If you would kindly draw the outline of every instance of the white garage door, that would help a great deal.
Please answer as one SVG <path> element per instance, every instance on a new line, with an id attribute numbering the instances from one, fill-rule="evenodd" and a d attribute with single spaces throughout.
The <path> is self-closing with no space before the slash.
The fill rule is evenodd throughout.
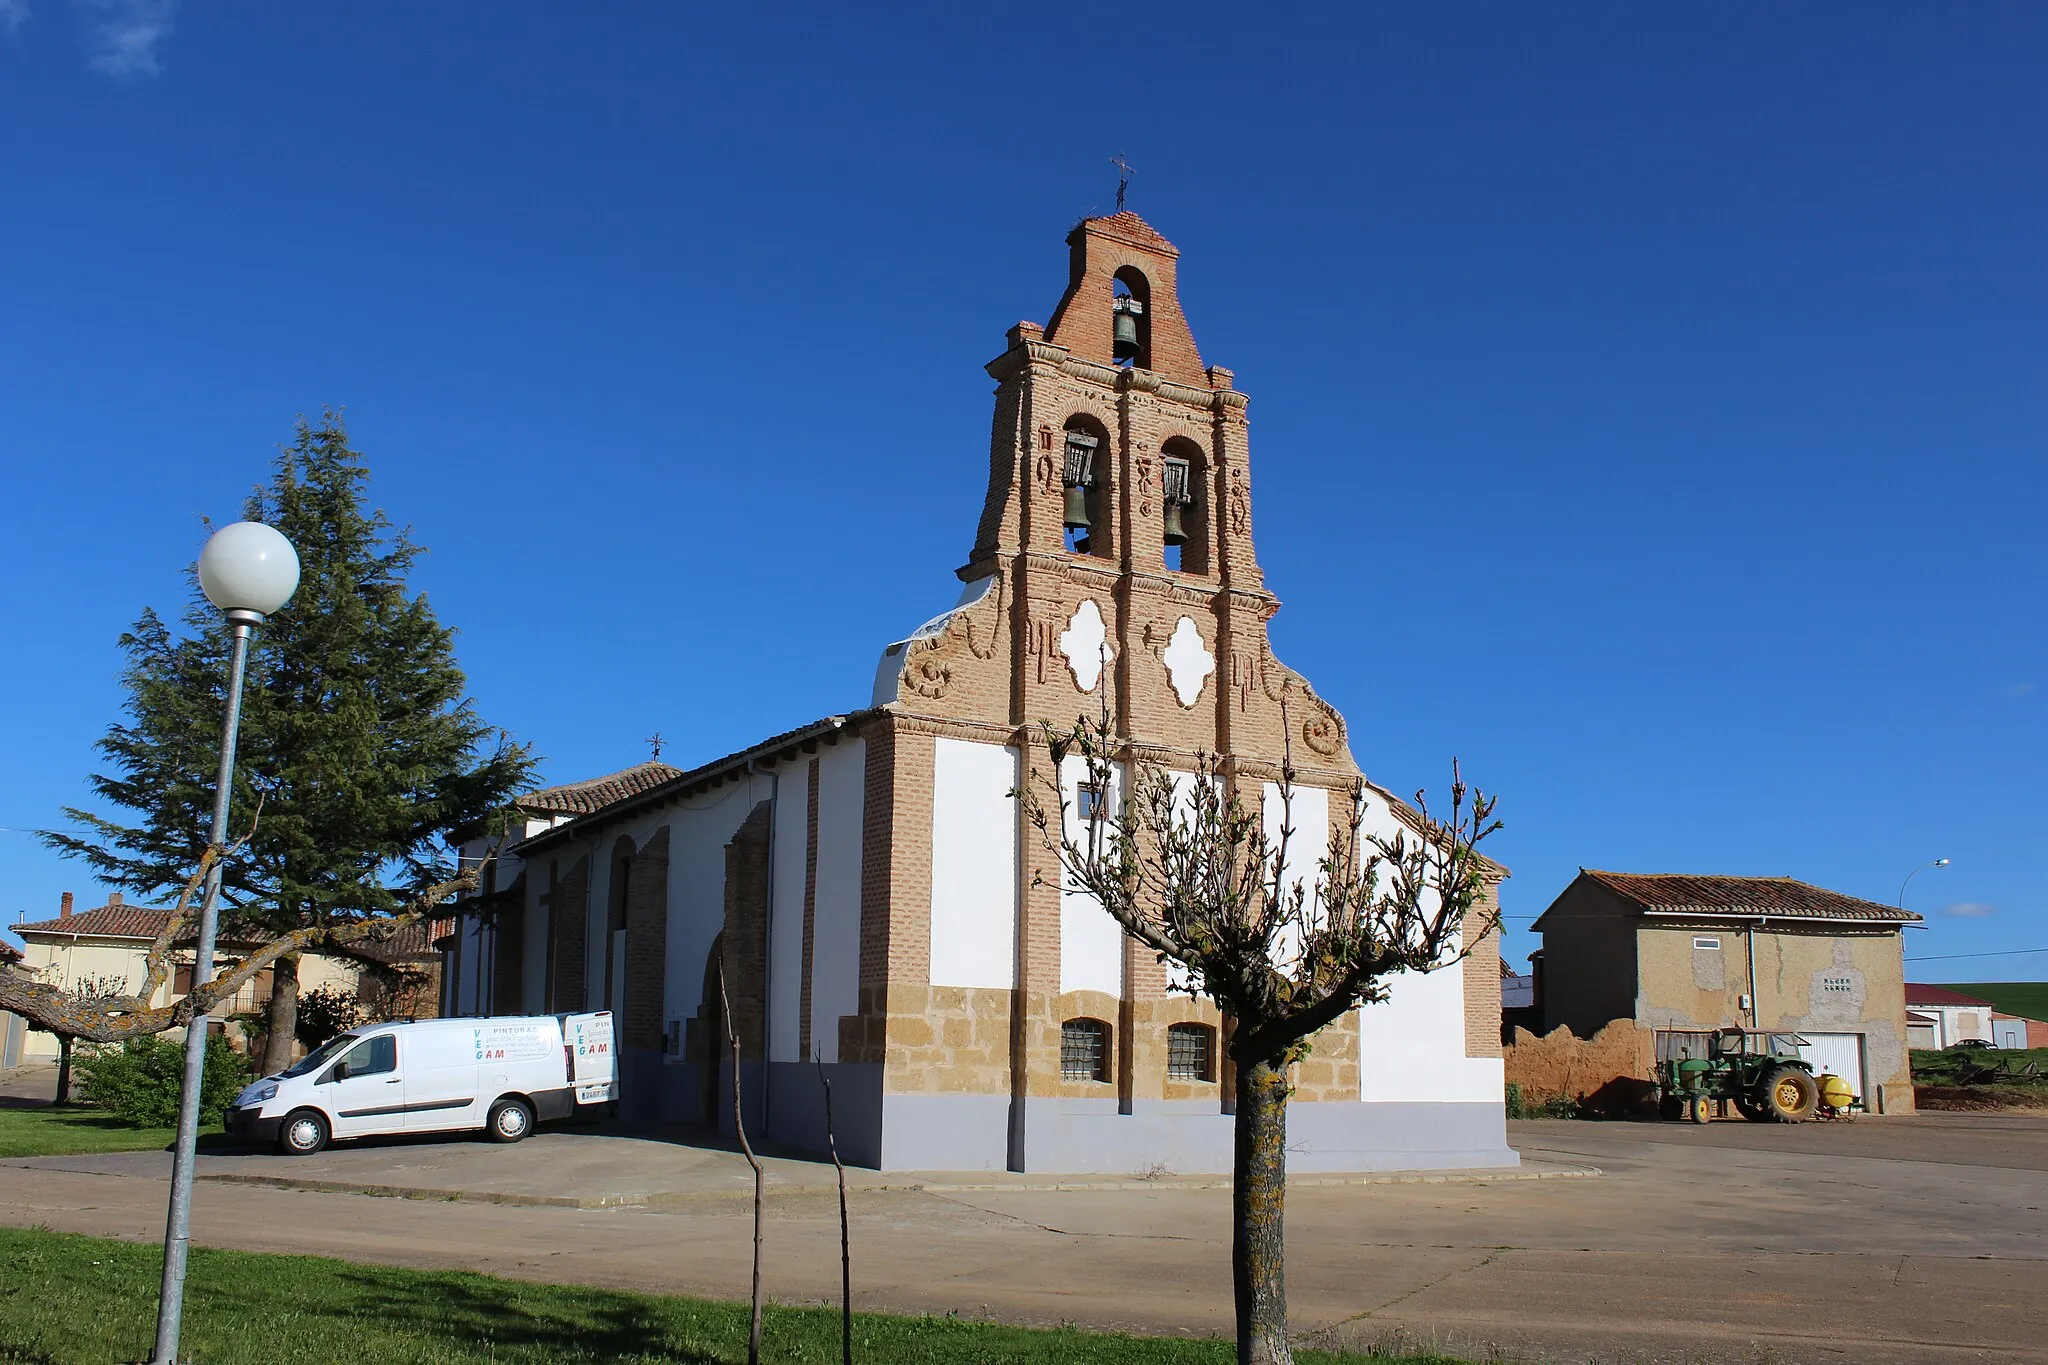
<path id="1" fill-rule="evenodd" d="M 1824 1073 L 1837 1075 L 1846 1081 L 1859 1099 L 1864 1097 L 1863 1036 L 1859 1034 L 1801 1033 L 1807 1044 L 1800 1048 L 1801 1055 L 1813 1068 L 1816 1075 Z"/>

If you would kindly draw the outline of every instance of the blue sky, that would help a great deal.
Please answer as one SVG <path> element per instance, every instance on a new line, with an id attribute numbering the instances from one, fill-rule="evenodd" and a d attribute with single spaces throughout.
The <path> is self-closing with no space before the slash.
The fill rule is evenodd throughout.
<path id="1" fill-rule="evenodd" d="M 990 384 L 981 369 L 1016 319 L 1045 321 L 1064 284 L 1066 228 L 1112 205 L 1116 151 L 1138 167 L 1131 204 L 1182 248 L 1182 297 L 1205 355 L 1250 393 L 1261 559 L 1284 604 L 1274 645 L 1347 715 L 1360 762 L 1395 791 L 1442 785 L 1452 754 L 1501 795 L 1514 961 L 1536 945 L 1523 929 L 1580 867 L 1792 875 L 1886 902 L 1918 863 L 1916 958 L 2048 947 L 2038 867 L 2043 825 L 2048 379 L 2047 11 L 2035 4 L 1712 7 L 1440 5 L 1144 11 L 1064 6 L 182 5 L 159 0 L 0 0 L 0 451 L 7 473 L 0 712 L 0 920 L 43 917 L 90 878 L 25 835 L 77 801 L 118 702 L 116 637 L 144 606 L 175 607 L 206 516 L 230 517 L 298 413 L 343 404 L 383 505 L 432 549 L 417 578 L 453 625 L 483 714 L 538 745 L 552 779 L 576 779 L 637 761 L 656 728 L 686 764 L 865 700 L 877 648 L 950 602 L 985 487 Z M 2040 954 L 1919 962 L 1924 980 L 2042 977 Z"/>

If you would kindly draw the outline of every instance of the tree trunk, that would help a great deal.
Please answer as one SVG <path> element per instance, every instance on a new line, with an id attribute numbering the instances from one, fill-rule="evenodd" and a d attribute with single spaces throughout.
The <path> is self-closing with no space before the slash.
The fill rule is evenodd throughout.
<path id="1" fill-rule="evenodd" d="M 259 1074 L 267 1076 L 281 1072 L 293 1064 L 297 1014 L 299 953 L 291 953 L 278 958 L 274 964 L 270 999 L 267 1006 L 264 1052 Z"/>
<path id="2" fill-rule="evenodd" d="M 1268 1060 L 1237 1066 L 1233 1200 L 1233 1262 L 1239 1365 L 1293 1365 L 1287 1332 L 1283 1229 L 1285 1196 L 1287 1083 L 1284 1070 Z"/>
<path id="3" fill-rule="evenodd" d="M 68 1035 L 58 1035 L 59 1054 L 58 1071 L 56 1081 L 55 1105 L 65 1105 L 70 1102 L 72 1053 L 74 1038 Z"/>

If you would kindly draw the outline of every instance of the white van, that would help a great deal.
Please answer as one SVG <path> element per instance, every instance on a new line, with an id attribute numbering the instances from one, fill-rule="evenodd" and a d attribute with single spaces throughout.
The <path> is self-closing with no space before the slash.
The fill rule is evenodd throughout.
<path id="1" fill-rule="evenodd" d="M 618 1095 L 612 1014 L 604 1012 L 550 1016 L 428 1019 L 367 1025 L 336 1036 L 287 1070 L 247 1086 L 224 1116 L 228 1133 L 278 1145 L 287 1155 L 319 1152 L 331 1140 L 404 1133 L 483 1130 L 498 1142 L 517 1142 L 539 1121 L 559 1119 L 615 1102 Z"/>

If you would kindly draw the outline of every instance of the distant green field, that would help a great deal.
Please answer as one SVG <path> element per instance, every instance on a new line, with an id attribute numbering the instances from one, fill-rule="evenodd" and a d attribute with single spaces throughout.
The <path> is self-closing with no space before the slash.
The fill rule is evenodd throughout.
<path id="1" fill-rule="evenodd" d="M 1953 984 L 1945 988 L 1990 1001 L 2001 1013 L 2048 1022 L 2048 981 Z"/>

